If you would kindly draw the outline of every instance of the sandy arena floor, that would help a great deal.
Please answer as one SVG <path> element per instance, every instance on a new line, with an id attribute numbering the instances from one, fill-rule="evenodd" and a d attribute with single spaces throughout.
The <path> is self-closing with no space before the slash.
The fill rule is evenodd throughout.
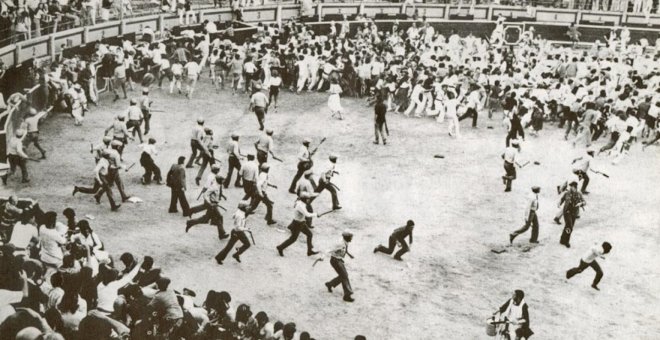
<path id="1" fill-rule="evenodd" d="M 334 181 L 341 188 L 340 199 L 344 209 L 315 221 L 314 244 L 321 251 L 340 241 L 340 231 L 349 228 L 356 234 L 350 251 L 357 257 L 346 262 L 357 300 L 352 305 L 342 301 L 340 290 L 330 295 L 322 284 L 335 276 L 327 260 L 312 269 L 312 260 L 306 256 L 303 237 L 280 258 L 274 247 L 289 235 L 263 223 L 264 206 L 248 222 L 258 243 L 242 256 L 242 265 L 230 258 L 221 267 L 212 258 L 222 247 L 212 226 L 200 226 L 184 234 L 185 218 L 168 214 L 169 190 L 166 186 L 141 186 L 139 163 L 123 177 L 128 192 L 145 200 L 145 204 L 124 204 L 119 213 L 111 213 L 105 197 L 99 206 L 89 195 L 70 196 L 74 184 L 91 185 L 94 163 L 89 151 L 89 142 L 98 143 L 114 114 L 128 107 L 126 100 L 111 103 L 111 94 L 103 94 L 103 107 L 93 108 L 82 128 L 75 127 L 67 115 L 52 117 L 41 126 L 49 160 L 29 164 L 32 181 L 28 186 L 19 185 L 17 176 L 10 180 L 9 191 L 17 190 L 20 196 L 38 198 L 44 208 L 61 212 L 67 205 L 75 208 L 79 216 L 93 215 L 92 225 L 115 256 L 127 250 L 139 256 L 152 255 L 178 288 L 189 287 L 203 296 L 210 289 L 230 291 L 234 309 L 241 301 L 250 304 L 254 312 L 265 310 L 273 320 L 291 321 L 321 340 L 351 339 L 358 333 L 370 339 L 485 339 L 484 320 L 517 289 L 524 289 L 536 339 L 658 339 L 660 332 L 660 231 L 659 148 L 655 146 L 642 153 L 638 144 L 621 164 L 614 167 L 602 156 L 592 166 L 611 175 L 610 180 L 592 173 L 587 209 L 577 223 L 570 250 L 558 244 L 561 228 L 552 222 L 558 199 L 555 188 L 570 173 L 570 162 L 580 151 L 572 149 L 555 127 L 547 125 L 540 138 L 530 137 L 523 147 L 523 157 L 542 163 L 521 169 L 512 193 L 504 194 L 501 180 L 504 133 L 499 120 L 482 117 L 477 131 L 462 121 L 463 138 L 449 139 L 445 126 L 429 119 L 405 119 L 397 115 L 388 114 L 391 137 L 387 146 L 373 145 L 373 109 L 360 100 L 342 100 L 348 112 L 344 121 L 331 120 L 325 94 L 295 95 L 283 90 L 278 112 L 267 115 L 267 125 L 275 130 L 276 153 L 285 163 L 272 163 L 271 180 L 281 188 L 271 191 L 278 228 L 284 229 L 292 217 L 293 196 L 286 191 L 296 168 L 296 152 L 303 137 L 313 137 L 313 148 L 323 136 L 328 138 L 315 157 L 318 165 L 331 152 L 339 154 L 339 174 Z M 250 150 L 258 135 L 256 117 L 246 111 L 247 97 L 215 94 L 205 76 L 192 100 L 153 89 L 154 107 L 166 111 L 152 116 L 153 135 L 158 141 L 162 153 L 156 159 L 164 175 L 179 155 L 189 156 L 189 135 L 197 116 L 203 116 L 221 139 L 218 159 L 226 160 L 225 150 L 231 132 L 240 132 L 243 151 Z M 508 244 L 508 234 L 522 225 L 525 199 L 532 185 L 542 186 L 540 206 L 540 245 L 524 253 L 519 246 L 497 256 L 490 248 Z M 591 269 L 567 282 L 564 275 L 594 242 L 611 241 L 614 251 L 600 262 L 605 274 L 598 293 L 589 287 L 594 274 Z M 402 263 L 371 252 L 376 245 L 386 242 L 391 231 L 409 219 L 416 220 L 414 244 Z M 230 186 L 225 217 L 226 226 L 243 191 Z M 200 189 L 193 182 L 197 169 L 188 171 L 188 199 L 193 203 Z M 135 144 L 128 145 L 124 156 L 127 163 L 139 162 L 139 151 Z M 315 202 L 317 212 L 331 208 L 328 192 Z M 521 235 L 515 242 L 526 244 L 529 235 Z M 444 154 L 446 159 L 433 158 L 433 154 Z M 31 146 L 30 154 L 39 155 Z"/>

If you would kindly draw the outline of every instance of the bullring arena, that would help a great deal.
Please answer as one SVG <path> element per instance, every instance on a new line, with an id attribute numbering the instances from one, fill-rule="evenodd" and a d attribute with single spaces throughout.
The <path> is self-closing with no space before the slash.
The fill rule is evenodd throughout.
<path id="1" fill-rule="evenodd" d="M 240 22 L 230 8 L 195 7 L 191 25 L 181 25 L 176 13 L 147 13 L 50 34 L 0 48 L 5 70 L 0 82 L 7 108 L 1 116 L 2 174 L 6 174 L 18 131 L 25 134 L 31 107 L 45 114 L 39 125 L 43 159 L 33 145 L 25 145 L 29 182 L 22 183 L 20 166 L 1 188 L 0 227 L 14 231 L 3 240 L 0 289 L 0 339 L 36 339 L 40 332 L 57 339 L 106 339 L 109 328 L 132 339 L 359 339 L 470 339 L 516 339 L 516 329 L 533 329 L 533 339 L 656 339 L 660 333 L 659 248 L 660 204 L 658 144 L 647 143 L 658 133 L 639 112 L 640 102 L 659 103 L 657 62 L 660 15 L 621 12 L 491 5 L 401 4 L 400 3 L 317 3 L 309 9 L 294 3 L 274 3 L 242 8 Z M 228 78 L 222 90 L 210 82 L 209 65 L 203 65 L 191 96 L 169 91 L 171 79 L 151 81 L 144 68 L 136 67 L 134 89 L 114 100 L 112 73 L 104 80 L 101 60 L 97 63 L 98 106 L 90 102 L 80 125 L 74 125 L 77 99 L 64 96 L 44 100 L 40 82 L 29 78 L 37 65 L 49 65 L 95 54 L 100 43 L 111 47 L 129 39 L 135 47 L 153 30 L 152 42 L 159 42 L 166 27 L 175 42 L 205 40 L 204 20 L 216 21 L 218 32 L 209 33 L 209 40 L 229 41 L 243 59 L 246 45 L 264 38 L 261 27 L 293 20 L 321 37 L 332 33 L 331 22 L 339 35 L 346 21 L 352 40 L 365 16 L 381 31 L 428 24 L 450 41 L 454 30 L 464 43 L 473 37 L 487 37 L 493 45 L 493 30 L 503 29 L 502 50 L 523 48 L 530 26 L 561 54 L 589 56 L 597 39 L 610 51 L 608 67 L 601 67 L 599 57 L 593 58 L 607 90 L 603 114 L 615 121 L 623 107 L 621 142 L 600 153 L 616 130 L 617 122 L 592 122 L 605 130 L 588 146 L 570 143 L 584 131 L 559 128 L 552 108 L 550 95 L 541 107 L 543 128 L 525 124 L 524 100 L 514 109 L 492 103 L 490 80 L 486 89 L 475 76 L 463 85 L 442 83 L 444 97 L 420 112 L 387 111 L 387 144 L 374 144 L 374 105 L 379 87 L 361 97 L 349 95 L 342 81 L 342 119 L 336 119 L 327 89 L 308 91 L 310 77 L 298 94 L 299 74 L 284 78 L 276 108 L 271 104 L 265 116 L 265 130 L 272 130 L 273 152 L 281 161 L 269 156 L 268 197 L 273 203 L 273 225 L 264 221 L 265 208 L 261 204 L 246 218 L 250 247 L 236 262 L 233 247 L 221 266 L 213 259 L 229 240 L 219 240 L 215 226 L 203 223 L 186 231 L 188 218 L 168 211 L 171 193 L 167 172 L 180 156 L 191 157 L 190 136 L 200 120 L 213 131 L 215 161 L 224 177 L 227 173 L 231 135 L 238 135 L 242 154 L 255 154 L 255 142 L 263 137 L 242 75 L 236 95 Z M 151 100 L 151 129 L 144 139 L 154 138 L 158 153 L 152 157 L 162 173 L 162 184 L 145 184 L 138 139 L 123 145 L 121 179 L 130 200 L 122 203 L 115 186 L 109 186 L 121 207 L 112 212 L 105 195 L 99 202 L 72 189 L 95 182 L 94 149 L 129 106 L 129 99 L 140 99 L 146 86 Z M 329 193 L 323 190 L 313 202 L 313 212 L 324 214 L 313 221 L 314 256 L 306 254 L 304 234 L 279 257 L 276 247 L 289 237 L 296 195 L 287 191 L 297 170 L 303 140 L 310 140 L 315 186 L 330 156 L 337 156 L 336 173 L 332 177 L 342 209 L 335 209 Z M 110 311 L 100 307 L 105 285 L 102 276 L 114 268 L 126 278 L 145 256 L 152 257 L 161 274 L 143 286 L 146 274 L 139 275 L 143 300 L 131 300 L 120 292 Z M 558 243 L 571 214 L 564 213 L 560 226 L 555 221 L 561 197 L 569 196 L 573 179 L 581 189 L 585 177 L 571 174 L 589 151 L 596 151 L 587 172 L 590 179 L 568 247 Z M 86 220 L 103 244 L 95 261 L 81 255 L 72 269 L 62 263 L 72 256 L 79 230 L 66 230 L 65 207 L 75 209 L 76 221 Z M 508 118 L 519 111 L 525 132 L 516 152 L 517 174 L 510 191 L 505 193 L 503 159 L 514 147 L 507 148 Z M 344 262 L 352 288 L 351 302 L 343 300 L 341 284 L 330 293 L 324 284 L 337 275 L 329 260 L 349 231 L 352 235 Z M 373 250 L 409 220 L 414 220 L 414 239 L 401 261 Z M 233 234 L 233 216 L 246 192 L 232 180 L 221 202 L 225 232 Z M 460 137 L 452 122 L 450 104 L 463 86 L 470 89 L 458 100 L 458 116 L 468 111 L 473 92 L 481 94 L 476 128 L 470 127 L 471 118 L 460 121 Z M 524 233 L 511 242 L 509 235 L 529 219 L 530 196 L 537 203 L 539 243 L 530 243 Z M 199 164 L 186 169 L 186 198 L 192 207 L 208 199 L 200 194 L 210 170 L 195 184 Z M 594 253 L 605 276 L 591 288 L 594 272 L 589 266 L 581 275 L 567 280 L 567 271 L 585 260 L 585 252 Z M 611 60 L 615 58 L 631 63 L 645 86 L 630 91 L 635 102 L 626 107 L 616 98 L 636 81 Z M 145 304 L 165 296 L 179 296 L 184 323 L 173 322 L 171 309 L 160 315 L 159 305 Z M 515 290 L 524 291 L 525 320 L 515 319 L 512 306 L 490 319 Z M 88 282 L 99 298 L 89 300 L 78 271 L 96 261 L 99 274 Z M 66 283 L 59 297 L 73 295 L 75 313 L 68 313 L 48 279 L 55 273 Z M 43 258 L 58 231 L 63 239 L 60 259 Z M 585 122 L 595 96 L 585 93 L 576 123 Z M 609 43 L 620 45 L 622 26 L 629 32 L 627 48 L 604 45 L 614 26 L 616 35 Z M 48 211 L 56 211 L 58 224 L 52 232 L 29 225 L 48 224 Z M 212 307 L 209 291 L 230 293 L 231 302 L 221 293 L 222 307 Z M 512 76 L 510 93 L 533 86 Z M 573 44 L 567 32 L 573 22 L 582 36 Z M 130 252 L 136 261 L 125 271 L 120 256 Z M 142 302 L 152 316 L 130 314 Z M 49 86 L 52 95 L 76 86 L 63 81 L 65 89 Z M 236 310 L 243 303 L 253 312 L 246 317 Z M 256 319 L 260 310 L 268 314 L 268 323 Z M 170 287 L 156 294 L 165 277 Z M 254 91 L 268 93 L 268 81 Z M 233 37 L 225 29 L 233 18 Z M 603 252 L 602 242 L 611 244 L 611 252 Z M 459 79 L 469 77 L 469 63 Z M 627 131 L 633 117 L 639 123 Z M 447 110 L 438 118 L 439 104 Z M 563 58 L 556 66 L 572 62 Z M 178 54 L 168 47 L 167 56 Z"/>

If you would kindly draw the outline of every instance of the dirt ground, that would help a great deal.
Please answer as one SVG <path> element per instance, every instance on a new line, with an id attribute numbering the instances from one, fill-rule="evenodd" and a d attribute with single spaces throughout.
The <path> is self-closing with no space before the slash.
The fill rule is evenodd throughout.
<path id="1" fill-rule="evenodd" d="M 122 176 L 129 193 L 145 200 L 144 204 L 124 204 L 119 213 L 111 213 L 105 197 L 100 206 L 86 195 L 70 196 L 74 184 L 91 185 L 94 163 L 89 151 L 89 142 L 98 143 L 114 114 L 129 106 L 125 100 L 112 103 L 110 93 L 102 96 L 103 107 L 93 108 L 82 127 L 74 127 L 72 119 L 65 115 L 53 116 L 41 126 L 49 160 L 29 164 L 32 182 L 23 187 L 14 176 L 7 187 L 25 197 L 38 198 L 44 208 L 61 212 L 67 205 L 75 208 L 79 216 L 93 215 L 92 225 L 115 256 L 127 251 L 140 256 L 151 255 L 173 280 L 176 290 L 185 287 L 198 291 L 200 304 L 207 289 L 228 290 L 233 296 L 232 306 L 247 302 L 255 313 L 264 309 L 273 320 L 292 321 L 319 340 L 351 339 L 358 333 L 372 339 L 483 339 L 485 320 L 509 297 L 513 289 L 525 290 L 535 339 L 657 339 L 660 332 L 660 232 L 659 147 L 652 147 L 643 153 L 638 144 L 621 164 L 614 166 L 600 156 L 592 166 L 611 175 L 609 180 L 592 173 L 587 207 L 578 221 L 569 250 L 558 244 L 561 228 L 552 222 L 558 200 L 555 188 L 570 172 L 570 161 L 581 152 L 565 142 L 556 127 L 547 125 L 540 138 L 531 137 L 524 143 L 522 157 L 542 164 L 521 169 L 512 193 L 503 193 L 501 154 L 504 148 L 504 133 L 499 120 L 480 116 L 479 129 L 472 130 L 467 121 L 462 122 L 463 138 L 451 139 L 445 125 L 429 119 L 407 119 L 389 113 L 390 140 L 387 146 L 373 145 L 373 109 L 360 100 L 342 99 L 348 113 L 342 122 L 330 118 L 326 94 L 295 95 L 283 90 L 278 112 L 267 115 L 267 125 L 275 130 L 276 153 L 285 163 L 272 163 L 271 180 L 281 189 L 269 191 L 275 205 L 276 228 L 265 226 L 263 205 L 248 221 L 257 243 L 244 254 L 240 265 L 229 257 L 224 266 L 216 265 L 212 258 L 223 246 L 212 227 L 200 226 L 184 234 L 185 218 L 168 214 L 169 190 L 166 186 L 140 185 L 140 163 Z M 341 230 L 350 229 L 356 234 L 350 248 L 356 259 L 346 261 L 356 300 L 353 304 L 342 302 L 340 288 L 330 295 L 323 284 L 335 275 L 327 260 L 312 268 L 312 259 L 305 256 L 304 238 L 287 250 L 284 258 L 278 257 L 274 247 L 289 236 L 282 231 L 291 220 L 294 197 L 286 191 L 296 168 L 296 152 L 303 137 L 311 137 L 313 148 L 323 136 L 328 138 L 315 157 L 319 165 L 331 152 L 339 155 L 337 183 L 344 209 L 315 221 L 314 243 L 317 250 L 326 250 L 339 241 Z M 223 92 L 215 94 L 205 76 L 192 100 L 153 89 L 154 107 L 165 111 L 152 117 L 153 133 L 162 152 L 156 159 L 164 174 L 179 155 L 190 156 L 188 137 L 197 117 L 202 115 L 220 138 L 219 158 L 226 162 L 225 148 L 232 132 L 240 132 L 242 149 L 248 151 L 258 136 L 256 117 L 246 111 L 247 97 Z M 508 244 L 508 234 L 522 225 L 525 201 L 532 185 L 540 185 L 540 245 L 524 253 L 518 245 L 497 256 L 490 249 Z M 613 244 L 613 252 L 600 262 L 605 274 L 598 293 L 589 287 L 594 274 L 590 269 L 568 281 L 563 277 L 593 243 L 606 240 Z M 386 242 L 391 231 L 409 219 L 416 220 L 414 244 L 402 263 L 372 251 L 377 244 Z M 229 198 L 225 220 L 227 226 L 243 190 L 231 187 L 226 193 Z M 188 200 L 193 203 L 200 189 L 193 183 L 196 169 L 188 171 Z M 131 143 L 125 151 L 126 163 L 139 162 L 139 149 Z M 313 204 L 318 212 L 332 207 L 326 192 Z M 529 235 L 521 235 L 515 243 L 526 245 Z M 444 159 L 433 158 L 436 153 L 445 155 Z"/>

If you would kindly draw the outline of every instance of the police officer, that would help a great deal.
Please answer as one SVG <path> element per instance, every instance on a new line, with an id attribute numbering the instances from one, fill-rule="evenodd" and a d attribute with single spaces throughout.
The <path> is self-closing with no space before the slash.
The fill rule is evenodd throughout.
<path id="1" fill-rule="evenodd" d="M 77 193 L 90 194 L 95 194 L 95 199 L 98 205 L 100 203 L 100 199 L 103 193 L 105 193 L 111 206 L 111 211 L 117 211 L 121 206 L 121 204 L 116 204 L 114 200 L 111 188 L 112 183 L 109 181 L 108 172 L 110 164 L 110 152 L 106 149 L 101 152 L 101 157 L 98 161 L 94 170 L 95 177 L 94 178 L 94 184 L 92 188 L 75 186 L 72 195 Z"/>
<path id="2" fill-rule="evenodd" d="M 110 144 L 112 140 L 113 139 L 109 136 L 104 136 L 101 143 L 92 146 L 91 151 L 91 153 L 94 155 L 95 161 L 97 164 L 102 157 L 103 150 L 104 151 L 110 148 Z"/>
<path id="3" fill-rule="evenodd" d="M 336 168 L 337 156 L 333 154 L 329 156 L 329 161 L 323 169 L 324 170 L 319 179 L 318 185 L 316 188 L 316 192 L 320 194 L 323 190 L 327 190 L 330 192 L 333 206 L 332 210 L 337 210 L 342 208 L 339 203 L 337 195 L 337 188 L 331 181 L 334 174 L 338 174 Z"/>
<path id="4" fill-rule="evenodd" d="M 204 195 L 207 191 L 212 189 L 216 185 L 217 185 L 216 181 L 216 177 L 220 171 L 220 167 L 217 163 L 212 165 L 211 166 L 211 172 L 207 176 L 203 184 L 203 187 L 197 199 L 197 200 Z M 189 216 L 191 216 L 195 213 L 200 212 L 205 210 L 205 205 L 203 201 L 202 204 L 196 206 L 189 209 Z M 224 198 L 224 194 L 222 197 Z"/>
<path id="5" fill-rule="evenodd" d="M 108 136 L 108 132 L 112 131 L 112 139 L 121 142 L 121 146 L 117 149 L 120 155 L 122 154 L 124 147 L 127 143 L 129 138 L 133 139 L 129 134 L 125 120 L 126 120 L 126 116 L 123 112 L 116 117 L 116 118 L 110 126 L 105 130 L 104 134 Z"/>
<path id="6" fill-rule="evenodd" d="M 222 250 L 215 257 L 217 263 L 221 265 L 231 249 L 235 246 L 236 242 L 240 241 L 242 244 L 232 256 L 237 262 L 241 263 L 240 255 L 246 251 L 250 246 L 250 242 L 246 234 L 249 230 L 246 226 L 246 211 L 248 207 L 248 201 L 242 201 L 238 203 L 238 208 L 233 216 L 234 228 L 232 229 L 230 239 Z"/>
<path id="7" fill-rule="evenodd" d="M 142 96 L 140 97 L 139 104 L 140 109 L 141 109 L 144 121 L 144 135 L 148 134 L 150 130 L 150 123 L 151 113 L 150 108 L 153 101 L 149 97 L 149 88 L 144 87 L 142 91 Z"/>
<path id="8" fill-rule="evenodd" d="M 537 214 L 537 211 L 539 207 L 538 195 L 540 192 L 540 187 L 534 185 L 531 190 L 533 194 L 530 198 L 528 205 L 528 212 L 525 224 L 521 229 L 515 231 L 509 235 L 510 243 L 519 235 L 527 231 L 531 225 L 532 229 L 530 240 L 530 243 L 538 243 L 538 238 L 539 226 Z"/>
<path id="9" fill-rule="evenodd" d="M 297 200 L 294 206 L 294 217 L 288 228 L 292 232 L 289 238 L 279 245 L 276 248 L 280 256 L 284 256 L 283 252 L 286 248 L 294 243 L 297 239 L 300 233 L 306 234 L 307 240 L 307 255 L 309 256 L 319 253 L 313 250 L 312 237 L 312 232 L 307 224 L 306 219 L 318 216 L 317 213 L 309 212 L 307 208 L 307 202 L 317 194 L 313 193 L 312 195 L 305 195 Z"/>
<path id="10" fill-rule="evenodd" d="M 254 200 L 257 195 L 256 192 L 256 188 L 257 178 L 259 170 L 259 166 L 255 159 L 254 154 L 250 153 L 247 156 L 247 162 L 244 163 L 239 171 L 239 177 L 242 178 L 243 183 L 243 187 L 245 194 L 242 200 L 250 199 L 250 201 Z"/>
<path id="11" fill-rule="evenodd" d="M 405 239 L 407 236 L 411 245 L 413 242 L 413 237 L 414 221 L 408 220 L 406 225 L 398 228 L 393 231 L 389 238 L 388 248 L 382 245 L 378 245 L 374 250 L 374 253 L 381 252 L 389 255 L 392 254 L 396 247 L 397 242 L 401 248 L 393 257 L 395 260 L 402 261 L 401 256 L 410 251 L 410 249 Z"/>
<path id="12" fill-rule="evenodd" d="M 250 102 L 250 107 L 254 112 L 257 118 L 260 127 L 259 130 L 264 130 L 265 114 L 269 103 L 268 98 L 261 90 L 261 86 L 257 86 L 256 91 L 252 94 Z"/>
<path id="13" fill-rule="evenodd" d="M 109 155 L 109 165 L 107 178 L 111 186 L 116 185 L 121 197 L 122 201 L 123 202 L 127 201 L 129 197 L 125 192 L 123 184 L 119 172 L 119 170 L 124 168 L 119 151 L 123 146 L 121 142 L 117 140 L 113 140 L 111 143 L 111 147 L 108 151 Z M 103 191 L 99 191 L 95 196 L 98 202 Z"/>
<path id="14" fill-rule="evenodd" d="M 228 188 L 234 169 L 237 169 L 238 173 L 236 178 L 235 185 L 237 187 L 241 187 L 241 181 L 240 172 L 241 168 L 240 157 L 244 156 L 240 153 L 239 140 L 239 135 L 234 132 L 231 136 L 231 141 L 229 146 L 227 150 L 228 154 L 228 170 L 226 178 L 225 176 L 224 188 Z"/>
<path id="15" fill-rule="evenodd" d="M 297 185 L 296 192 L 299 198 L 305 199 L 306 206 L 307 210 L 311 213 L 314 211 L 312 205 L 311 205 L 313 201 L 318 195 L 315 189 L 315 185 L 312 178 L 313 173 L 311 169 L 306 171 L 303 178 L 299 180 Z M 306 218 L 307 224 L 310 229 L 313 228 L 313 218 L 311 217 Z"/>
<path id="16" fill-rule="evenodd" d="M 160 168 L 156 165 L 153 157 L 157 155 L 156 142 L 155 138 L 149 138 L 147 144 L 140 144 L 143 150 L 140 159 L 140 163 L 143 167 L 145 169 L 145 173 L 141 179 L 142 184 L 150 184 L 153 179 L 157 184 L 161 184 L 161 180 L 162 180 Z"/>
<path id="17" fill-rule="evenodd" d="M 19 129 L 15 131 L 15 136 L 11 138 L 7 146 L 7 156 L 10 167 L 9 176 L 13 175 L 15 171 L 17 166 L 21 168 L 22 183 L 28 183 L 29 181 L 27 167 L 27 161 L 30 157 L 24 152 L 23 145 L 23 139 L 25 134 L 25 130 Z M 2 181 L 6 184 L 6 176 L 4 176 Z"/>
<path id="18" fill-rule="evenodd" d="M 293 194 L 295 193 L 297 183 L 305 171 L 309 169 L 311 164 L 310 154 L 309 150 L 310 140 L 307 138 L 305 138 L 302 143 L 302 145 L 299 149 L 297 157 L 298 159 L 297 172 L 293 179 L 289 189 L 289 192 Z"/>
<path id="19" fill-rule="evenodd" d="M 218 233 L 218 238 L 221 240 L 229 237 L 223 227 L 223 217 L 220 211 L 220 205 L 222 194 L 222 183 L 224 179 L 221 175 L 216 175 L 216 182 L 214 186 L 204 193 L 204 199 L 206 211 L 204 216 L 186 221 L 186 232 L 195 225 L 211 222 L 211 224 L 216 225 Z"/>
<path id="20" fill-rule="evenodd" d="M 191 138 L 190 147 L 191 145 L 192 154 L 187 163 L 186 168 L 193 168 L 193 163 L 197 156 L 197 152 L 204 153 L 203 143 L 204 133 L 204 119 L 200 117 L 197 120 L 197 126 L 194 127 L 192 131 Z"/>
<path id="21" fill-rule="evenodd" d="M 255 143 L 255 147 L 257 151 L 257 160 L 260 165 L 267 162 L 269 154 L 275 157 L 273 151 L 273 145 L 274 145 L 272 137 L 273 133 L 272 129 L 268 128 L 259 138 Z"/>
<path id="22" fill-rule="evenodd" d="M 197 175 L 195 179 L 197 185 L 199 185 L 206 167 L 210 164 L 213 165 L 215 162 L 213 151 L 214 146 L 213 131 L 211 128 L 207 127 L 204 130 L 204 135 L 202 145 L 202 151 L 200 155 L 202 158 L 202 164 L 198 171 Z"/>
<path id="23" fill-rule="evenodd" d="M 272 219 L 273 203 L 268 196 L 267 191 L 266 191 L 270 183 L 268 182 L 270 165 L 267 163 L 263 163 L 260 167 L 261 172 L 260 172 L 257 180 L 257 184 L 255 190 L 255 196 L 248 210 L 248 214 L 252 214 L 262 201 L 266 207 L 267 211 L 265 217 L 265 219 L 268 225 L 271 225 L 277 223 Z"/>
<path id="24" fill-rule="evenodd" d="M 330 262 L 331 265 L 337 274 L 335 278 L 324 284 L 330 293 L 333 288 L 341 284 L 343 289 L 344 295 L 343 300 L 347 302 L 352 302 L 355 300 L 352 298 L 353 292 L 344 263 L 344 258 L 347 254 L 350 258 L 354 258 L 353 255 L 348 252 L 348 244 L 352 241 L 353 235 L 350 231 L 347 230 L 342 233 L 343 242 L 335 246 L 330 252 L 331 257 Z"/>
<path id="25" fill-rule="evenodd" d="M 143 143 L 141 128 L 141 123 L 143 119 L 143 114 L 141 109 L 137 105 L 137 99 L 130 99 L 130 105 L 127 112 L 128 120 L 126 124 L 127 130 L 133 129 L 132 135 L 134 138 L 137 131 L 140 143 Z"/>
<path id="26" fill-rule="evenodd" d="M 45 115 L 47 111 L 43 111 L 38 113 L 36 109 L 30 108 L 29 115 L 25 120 L 27 131 L 27 135 L 24 144 L 26 149 L 32 142 L 42 155 L 41 159 L 46 159 L 46 152 L 41 146 L 39 142 L 39 122 Z"/>

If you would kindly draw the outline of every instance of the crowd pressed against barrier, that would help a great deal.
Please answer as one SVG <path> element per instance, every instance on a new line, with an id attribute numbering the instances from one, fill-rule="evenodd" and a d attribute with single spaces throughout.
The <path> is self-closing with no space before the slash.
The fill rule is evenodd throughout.
<path id="1" fill-rule="evenodd" d="M 629 153 L 646 148 L 658 141 L 657 121 L 660 108 L 660 77 L 655 46 L 644 40 L 630 42 L 630 33 L 625 27 L 587 49 L 552 45 L 529 29 L 516 46 L 505 45 L 503 18 L 489 37 L 441 35 L 428 22 L 418 22 L 405 29 L 397 25 L 383 33 L 371 19 L 358 16 L 359 29 L 351 35 L 348 21 L 332 23 L 328 35 L 317 35 L 307 26 L 290 21 L 281 26 L 259 24 L 256 34 L 241 44 L 233 43 L 231 27 L 222 31 L 225 36 L 211 41 L 208 32 L 217 32 L 214 22 L 201 23 L 201 33 L 187 31 L 157 41 L 150 31 L 139 42 L 123 41 L 120 46 L 97 44 L 95 54 L 58 60 L 34 70 L 34 84 L 42 84 L 33 94 L 12 94 L 6 104 L 25 115 L 25 121 L 10 139 L 8 149 L 10 172 L 1 179 L 11 186 L 20 167 L 23 182 L 29 182 L 27 164 L 33 143 L 43 160 L 48 161 L 46 152 L 39 143 L 39 120 L 47 110 L 69 113 L 76 128 L 84 128 L 86 112 L 108 100 L 126 100 L 126 107 L 113 118 L 90 149 L 96 166 L 87 187 L 75 182 L 72 195 L 91 194 L 100 205 L 106 196 L 111 210 L 121 214 L 121 203 L 133 199 L 121 179 L 122 169 L 131 169 L 123 154 L 132 143 L 139 147 L 139 163 L 143 168 L 142 185 L 167 185 L 172 193 L 168 213 L 186 216 L 185 233 L 200 224 L 214 225 L 224 246 L 214 259 L 222 267 L 230 255 L 237 264 L 254 244 L 253 231 L 245 225 L 262 202 L 266 206 L 265 225 L 275 225 L 270 190 L 287 190 L 269 183 L 270 168 L 282 166 L 267 117 L 276 112 L 280 93 L 287 90 L 300 96 L 310 91 L 328 92 L 328 107 L 332 117 L 341 120 L 351 116 L 340 104 L 343 97 L 361 98 L 374 108 L 374 144 L 388 144 L 387 114 L 428 119 L 430 124 L 445 124 L 448 142 L 461 138 L 461 121 L 468 118 L 475 129 L 484 121 L 500 120 L 506 131 L 502 143 L 504 198 L 514 189 L 516 171 L 539 162 L 520 152 L 527 138 L 544 138 L 543 129 L 563 129 L 564 141 L 583 151 L 583 156 L 570 160 L 573 170 L 556 186 L 559 206 L 553 222 L 565 225 L 557 241 L 570 248 L 573 228 L 586 204 L 590 174 L 609 176 L 593 167 L 594 163 L 621 164 Z M 33 339 L 42 332 L 52 339 L 101 339 L 116 334 L 135 338 L 310 339 L 309 333 L 297 331 L 294 323 L 273 322 L 263 311 L 253 315 L 249 306 L 242 304 L 232 313 L 230 293 L 210 291 L 201 305 L 195 302 L 195 293 L 185 289 L 177 292 L 151 256 L 140 261 L 128 252 L 115 262 L 86 219 L 78 219 L 69 207 L 63 213 L 66 223 L 53 212 L 43 212 L 37 204 L 21 205 L 14 195 L 3 204 L 0 225 L 3 240 L 0 289 L 21 293 L 0 326 L 0 334 L 18 334 L 20 339 Z M 308 255 L 315 265 L 326 258 L 338 275 L 324 284 L 330 293 L 341 284 L 344 301 L 351 303 L 355 298 L 344 260 L 355 256 L 348 250 L 354 235 L 349 229 L 336 236 L 337 246 L 327 250 L 314 248 L 314 220 L 341 210 L 338 187 L 331 180 L 340 175 L 339 156 L 333 153 L 320 165 L 311 159 L 325 140 L 310 136 L 300 141 L 296 172 L 287 191 L 297 197 L 288 228 L 292 234 L 273 249 L 280 257 L 304 233 Z M 151 126 L 160 125 L 149 94 L 156 90 L 181 100 L 195 100 L 195 87 L 212 86 L 216 92 L 229 91 L 254 114 L 261 134 L 257 141 L 244 141 L 234 132 L 229 141 L 220 141 L 202 116 L 190 123 L 190 156 L 179 156 L 166 173 L 156 163 L 160 142 L 149 136 Z M 523 340 L 532 336 L 529 308 L 523 290 L 516 290 L 488 322 L 495 334 Z M 566 271 L 566 280 L 590 267 L 597 273 L 591 287 L 597 290 L 604 273 L 597 261 L 611 252 L 613 245 L 591 234 L 593 245 L 576 244 L 586 252 L 577 266 Z M 386 244 L 375 247 L 373 253 L 393 254 L 393 259 L 401 261 L 412 245 L 415 222 L 411 220 L 391 232 Z M 530 187 L 523 227 L 510 233 L 509 242 L 531 229 L 530 244 L 539 243 L 539 186 Z M 186 194 L 191 173 L 204 203 L 191 207 Z M 236 192 L 232 185 L 243 190 L 238 206 L 226 213 L 221 201 Z M 326 190 L 333 204 L 320 213 L 315 199 Z M 566 33 L 575 43 L 580 39 L 579 30 L 571 26 Z M 218 157 L 226 146 L 226 170 L 222 169 Z M 109 94 L 101 93 L 97 86 L 105 81 Z M 232 217 L 229 228 L 223 223 L 228 213 Z"/>

